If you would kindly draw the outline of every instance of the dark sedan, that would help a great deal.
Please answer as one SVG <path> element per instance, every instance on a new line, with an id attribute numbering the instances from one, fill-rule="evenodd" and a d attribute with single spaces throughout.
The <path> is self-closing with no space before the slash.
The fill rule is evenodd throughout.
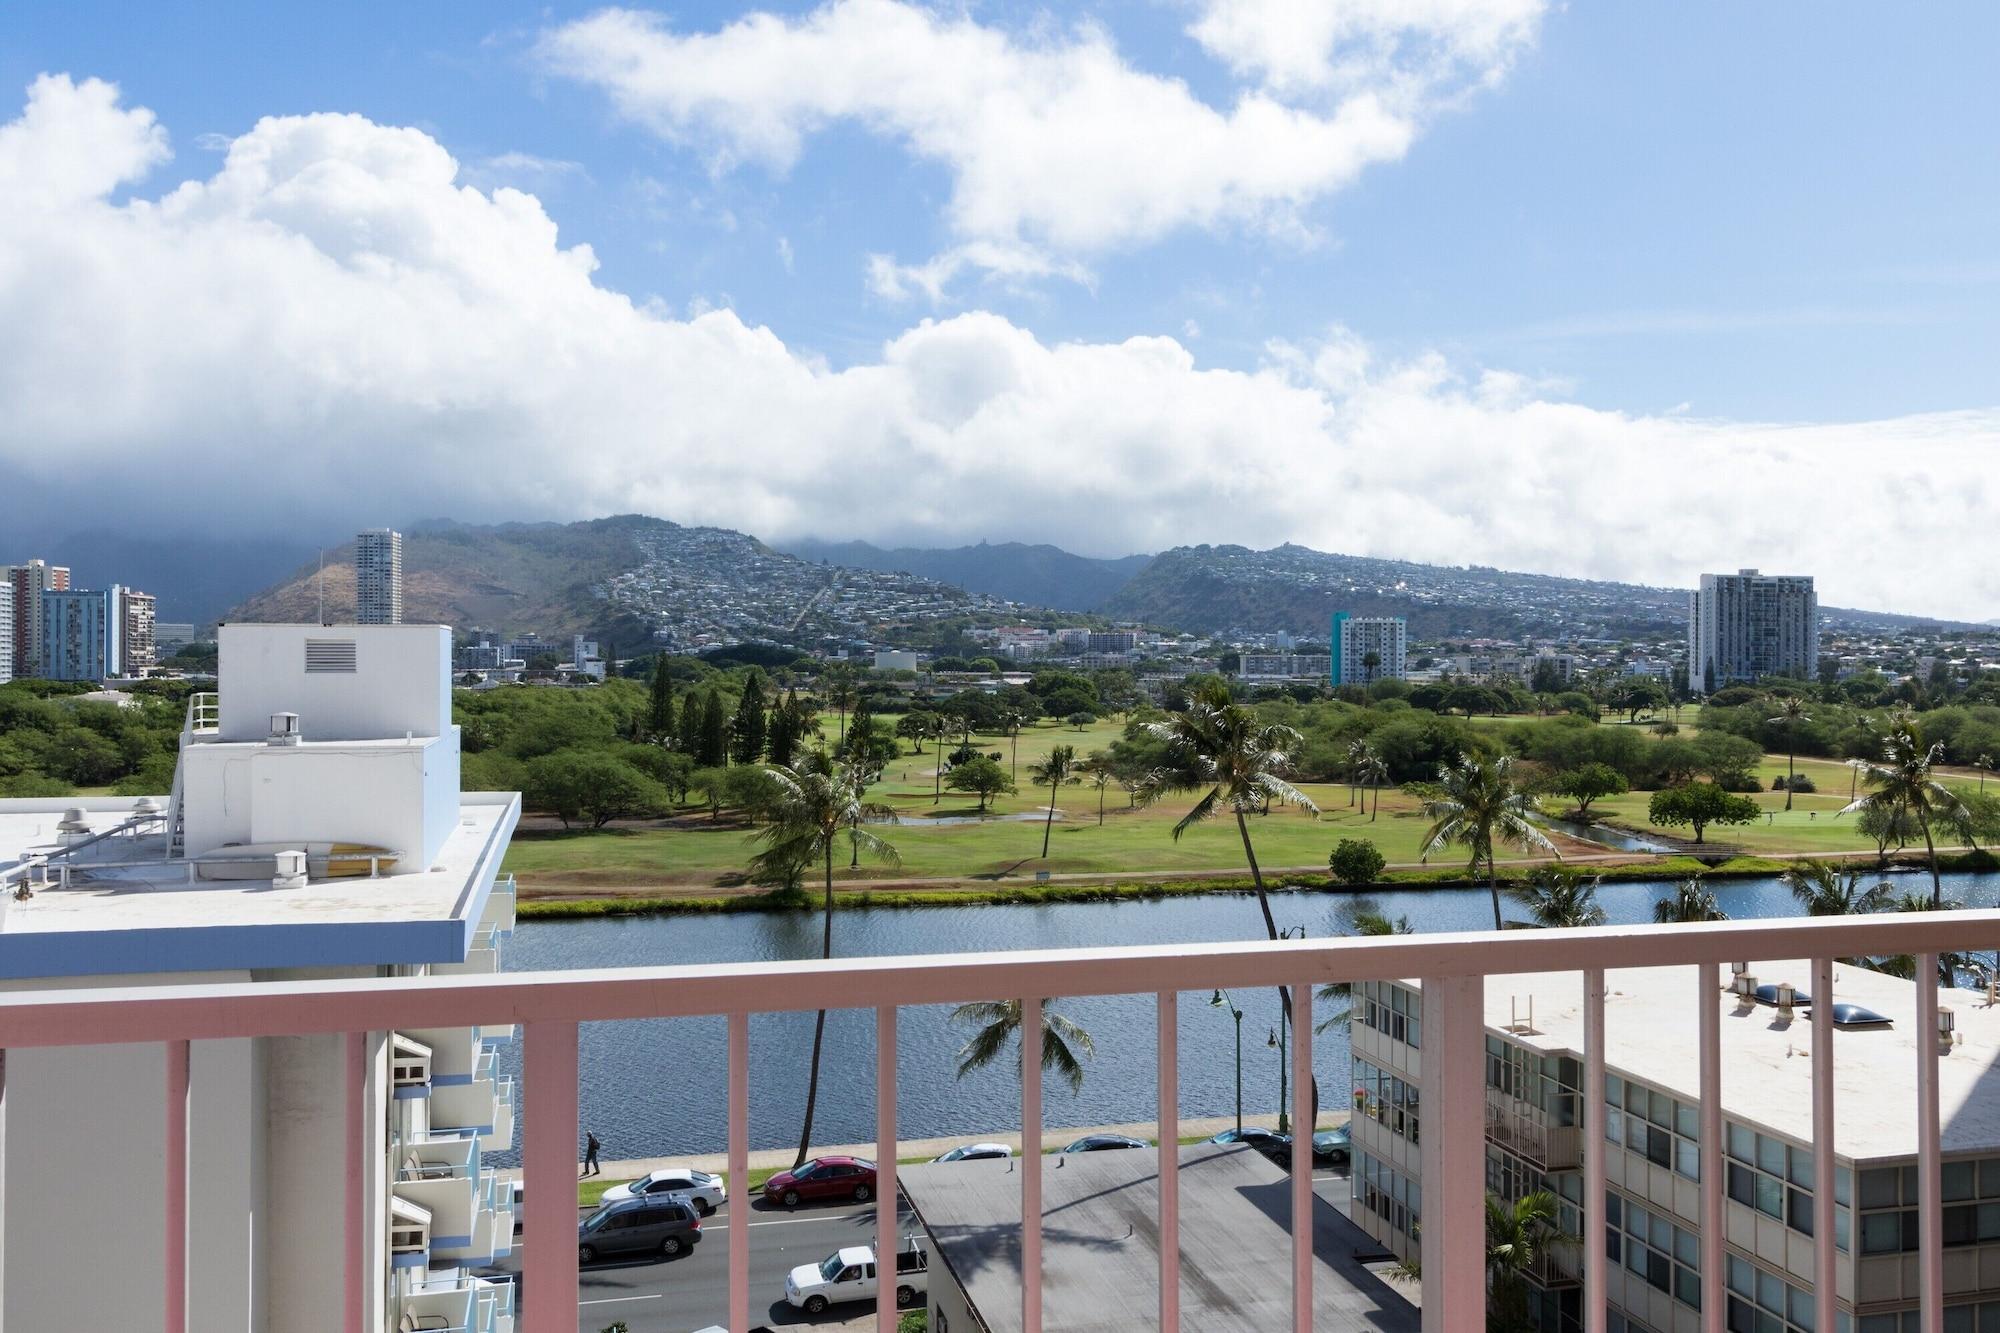
<path id="1" fill-rule="evenodd" d="M 1153 1146 L 1144 1140 L 1117 1134 L 1092 1134 L 1074 1141 L 1063 1148 L 1062 1153 L 1068 1154 L 1125 1149 L 1143 1149 Z"/>

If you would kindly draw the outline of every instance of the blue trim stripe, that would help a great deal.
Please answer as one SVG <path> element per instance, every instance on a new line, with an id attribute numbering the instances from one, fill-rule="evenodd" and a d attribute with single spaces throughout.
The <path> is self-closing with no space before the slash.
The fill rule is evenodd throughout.
<path id="1" fill-rule="evenodd" d="M 472 1243 L 472 1238 L 469 1234 L 461 1236 L 443 1236 L 433 1235 L 430 1242 L 431 1248 L 433 1252 L 443 1249 L 460 1249 L 469 1248 Z"/>
<path id="2" fill-rule="evenodd" d="M 474 1080 L 474 1076 L 470 1072 L 459 1074 L 433 1074 L 432 1081 L 432 1087 L 462 1086 L 471 1084 Z"/>
<path id="3" fill-rule="evenodd" d="M 403 1101 L 427 1098 L 430 1094 L 430 1088 L 425 1085 L 413 1085 L 396 1088 L 394 1094 L 394 1100 Z"/>

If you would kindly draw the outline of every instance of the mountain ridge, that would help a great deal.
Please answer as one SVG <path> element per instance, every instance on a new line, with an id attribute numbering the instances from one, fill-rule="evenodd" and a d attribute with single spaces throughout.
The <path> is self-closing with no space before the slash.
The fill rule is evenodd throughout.
<path id="1" fill-rule="evenodd" d="M 955 548 L 879 547 L 867 542 L 804 538 L 778 545 L 778 549 L 803 558 L 855 568 L 916 574 L 1000 599 L 1062 611 L 1094 613 L 1154 558 L 1142 553 L 1111 559 L 1081 556 L 1047 543 L 985 542 Z"/>

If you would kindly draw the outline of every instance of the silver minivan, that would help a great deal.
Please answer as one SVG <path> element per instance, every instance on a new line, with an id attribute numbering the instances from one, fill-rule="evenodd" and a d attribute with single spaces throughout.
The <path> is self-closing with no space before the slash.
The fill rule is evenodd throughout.
<path id="1" fill-rule="evenodd" d="M 678 1197 L 664 1200 L 634 1199 L 604 1205 L 578 1223 L 579 1261 L 588 1264 L 599 1258 L 635 1254 L 653 1254 L 663 1258 L 674 1258 L 687 1251 L 700 1239 L 701 1221 L 692 1204 Z"/>

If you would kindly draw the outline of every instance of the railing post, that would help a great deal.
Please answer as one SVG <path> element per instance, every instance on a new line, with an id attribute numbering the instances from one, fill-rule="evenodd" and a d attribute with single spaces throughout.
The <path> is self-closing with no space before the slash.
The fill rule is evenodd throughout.
<path id="1" fill-rule="evenodd" d="M 1178 1167 L 1177 992 L 1163 991 L 1157 994 L 1158 1163 L 1159 1181 L 1159 1333 L 1178 1333 L 1180 1284 Z"/>
<path id="2" fill-rule="evenodd" d="M 1834 965 L 1831 957 L 1813 960 L 1811 993 L 1814 1174 L 1814 1281 L 1816 1324 L 1823 1328 L 1834 1328 L 1837 1293 L 1834 1050 Z"/>
<path id="3" fill-rule="evenodd" d="M 897 1265 L 899 1200 L 897 1182 L 897 1007 L 886 1005 L 877 1008 L 877 1130 L 876 1265 L 878 1289 L 877 1333 L 896 1333 L 899 1317 L 896 1296 L 899 1275 Z"/>
<path id="4" fill-rule="evenodd" d="M 1042 1299 L 1041 1251 L 1042 1227 L 1042 999 L 1031 996 L 1021 999 L 1021 1070 L 1022 1104 L 1021 1199 L 1022 1333 L 1041 1333 Z"/>
<path id="5" fill-rule="evenodd" d="M 367 1032 L 350 1032 L 344 1035 L 344 1073 L 343 1086 L 345 1163 L 344 1196 L 345 1236 L 343 1279 L 343 1328 L 346 1333 L 365 1333 L 366 1293 L 373 1284 L 366 1270 L 366 1240 L 365 1207 L 367 1172 L 367 1129 L 369 1121 L 367 1101 Z"/>
<path id="6" fill-rule="evenodd" d="M 1424 1128 L 1422 1148 L 1422 1325 L 1425 1333 L 1456 1333 L 1485 1326 L 1484 978 L 1476 977 L 1429 977 L 1422 980 L 1423 1044 L 1421 1048 Z"/>
<path id="7" fill-rule="evenodd" d="M 1921 954 L 1915 958 L 1915 986 L 1917 994 L 1917 1065 L 1918 1113 L 1919 1247 L 1920 1327 L 1923 1333 L 1943 1333 L 1943 1304 L 1940 1099 L 1939 1094 L 1938 959 L 1936 954 Z"/>
<path id="8" fill-rule="evenodd" d="M 728 1190 L 730 1213 L 728 1223 L 728 1266 L 730 1329 L 749 1328 L 749 1214 L 753 1201 L 748 1179 L 749 1014 L 732 1012 L 728 1017 Z"/>
<path id="9" fill-rule="evenodd" d="M 187 1333 L 188 1135 L 190 1043 L 184 1039 L 165 1043 L 166 1068 L 165 1089 L 165 1206 L 164 1229 L 165 1256 L 164 1333 Z"/>
<path id="10" fill-rule="evenodd" d="M 525 1198 L 523 1271 L 524 1327 L 529 1330 L 563 1330 L 576 1324 L 579 1262 L 575 1237 L 578 1125 L 578 1025 L 575 1021 L 537 1020 L 523 1024 L 523 1076 L 526 1083 L 523 1165 Z"/>
<path id="11" fill-rule="evenodd" d="M 1582 1315 L 1584 1333 L 1607 1333 L 1607 1258 L 1603 1209 L 1606 1192 L 1605 1081 L 1605 972 L 1594 967 L 1583 972 L 1585 1061 L 1580 1092 L 1583 1177 L 1582 1237 L 1584 1276 Z"/>
<path id="12" fill-rule="evenodd" d="M 1714 964 L 1700 963 L 1694 968 L 1697 984 L 1699 1086 L 1701 1100 L 1699 1154 L 1700 1166 L 1700 1194 L 1701 1326 L 1704 1333 L 1725 1333 L 1726 1297 L 1723 1191 L 1723 1120 L 1721 1104 L 1720 996 Z"/>
<path id="13" fill-rule="evenodd" d="M 1291 1082 L 1292 1108 L 1291 1217 L 1293 1252 L 1293 1333 L 1313 1333 L 1314 1202 L 1312 1185 L 1313 1135 L 1316 1128 L 1312 1074 L 1312 985 L 1304 982 L 1291 985 Z"/>

